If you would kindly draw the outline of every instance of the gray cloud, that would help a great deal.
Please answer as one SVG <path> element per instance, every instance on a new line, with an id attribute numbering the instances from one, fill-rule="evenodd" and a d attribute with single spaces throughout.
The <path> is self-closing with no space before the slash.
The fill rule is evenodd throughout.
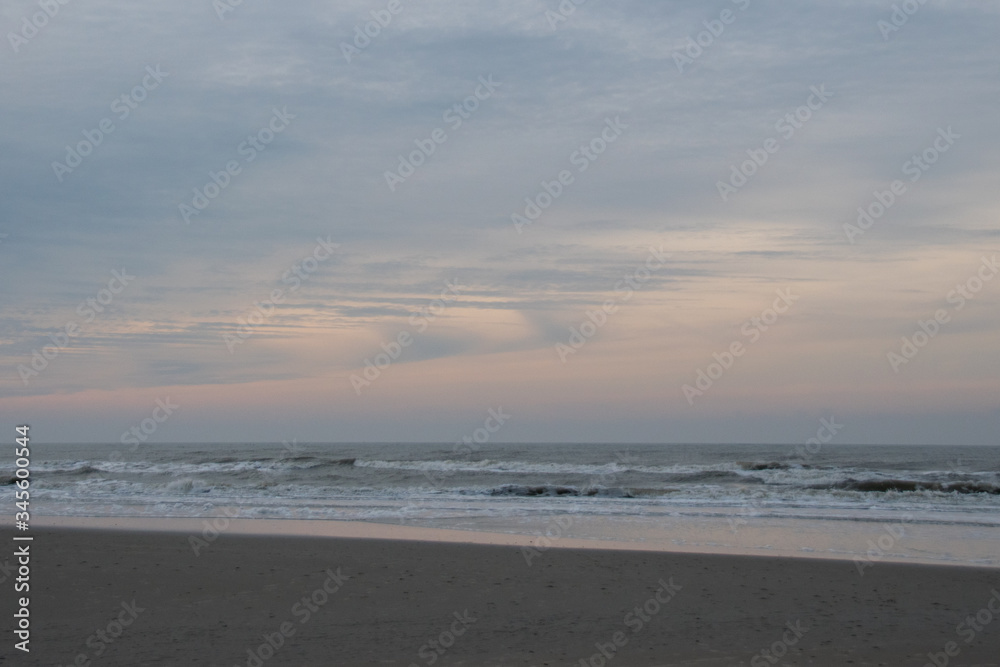
<path id="1" fill-rule="evenodd" d="M 123 9 L 118 2 L 70 3 L 16 53 L 7 42 L 0 49 L 3 125 L 0 140 L 0 274 L 8 288 L 0 298 L 0 393 L 8 397 L 134 386 L 232 384 L 261 380 L 293 380 L 317 371 L 257 342 L 291 341 L 320 325 L 332 331 L 388 330 L 433 298 L 449 278 L 470 286 L 458 306 L 465 312 L 517 312 L 525 319 L 518 336 L 488 341 L 475 330 L 435 332 L 414 348 L 410 361 L 545 347 L 643 260 L 646 246 L 663 244 L 674 259 L 645 289 L 690 300 L 712 281 L 791 280 L 828 286 L 844 275 L 941 253 L 956 257 L 997 248 L 995 189 L 1000 141 L 994 120 L 1000 89 L 996 76 L 998 9 L 976 2 L 930 2 L 886 41 L 876 25 L 892 12 L 890 1 L 816 2 L 793 6 L 773 0 L 753 0 L 744 12 L 733 2 L 587 2 L 553 30 L 545 14 L 558 4 L 541 0 L 410 4 L 348 64 L 340 48 L 382 3 L 247 0 L 221 21 L 207 1 L 150 2 Z M 18 384 L 15 369 L 122 267 L 138 277 L 31 391 Z M 229 360 L 220 339 L 312 249 L 318 235 L 342 245 L 291 297 L 236 360 Z M 841 227 L 900 175 L 902 163 L 931 144 L 940 127 L 952 127 L 962 138 L 852 247 Z M 776 131 L 776 123 L 824 83 L 833 95 L 727 203 L 720 200 L 716 184 Z M 517 235 L 510 220 L 564 169 L 575 179 L 523 234 Z M 393 193 L 384 176 L 439 127 L 448 139 Z M 737 19 L 681 73 L 674 56 L 726 7 Z M 107 117 L 116 127 L 61 182 L 51 167 Z M 178 210 L 232 161 L 242 169 L 188 225 Z M 629 127 L 581 173 L 570 157 L 617 116 Z M 444 120 L 445 111 L 471 94 L 487 74 L 503 84 L 455 129 Z M 295 119 L 249 162 L 242 144 L 285 108 Z M 149 65 L 170 73 L 123 119 L 111 103 L 143 83 Z M 0 9 L 0 27 L 15 32 L 36 3 L 16 0 Z M 986 333 L 996 323 L 982 313 L 953 330 Z M 329 369 L 345 368 L 360 343 L 352 340 L 349 352 L 330 353 Z M 87 376 L 110 359 L 122 368 Z M 867 315 L 845 310 L 844 322 Z"/>

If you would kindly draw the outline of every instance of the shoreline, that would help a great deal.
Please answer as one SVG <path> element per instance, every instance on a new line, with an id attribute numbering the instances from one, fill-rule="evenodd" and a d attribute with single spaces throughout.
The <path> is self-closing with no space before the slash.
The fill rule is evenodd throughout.
<path id="1" fill-rule="evenodd" d="M 59 517 L 35 515 L 32 524 L 36 528 L 161 533 L 185 533 L 197 540 L 210 543 L 223 534 L 238 536 L 363 539 L 520 547 L 536 554 L 553 549 L 564 549 L 716 555 L 863 562 L 855 567 L 865 569 L 879 563 L 915 564 L 1000 570 L 999 562 L 954 561 L 884 552 L 873 542 L 878 551 L 865 553 L 840 553 L 781 543 L 782 535 L 772 532 L 768 534 L 769 544 L 765 547 L 740 546 L 735 544 L 655 540 L 646 541 L 564 536 L 560 524 L 553 522 L 547 536 L 490 531 L 440 528 L 357 521 L 318 519 L 257 519 L 218 517 L 89 517 L 73 516 Z M 0 528 L 11 530 L 13 525 L 0 522 Z"/>
<path id="2" fill-rule="evenodd" d="M 577 665 L 631 667 L 760 665 L 764 651 L 781 651 L 789 665 L 922 665 L 954 641 L 961 654 L 950 665 L 995 665 L 1000 614 L 967 641 L 955 628 L 987 605 L 1000 585 L 1000 573 L 994 569 L 881 562 L 859 575 L 852 563 L 834 560 L 564 548 L 551 549 L 528 561 L 519 546 L 335 537 L 257 536 L 224 533 L 197 554 L 180 532 L 37 528 L 32 530 L 32 653 L 11 658 L 17 665 L 71 665 L 81 654 L 94 665 L 198 664 L 213 667 L 292 665 L 505 666 Z"/>

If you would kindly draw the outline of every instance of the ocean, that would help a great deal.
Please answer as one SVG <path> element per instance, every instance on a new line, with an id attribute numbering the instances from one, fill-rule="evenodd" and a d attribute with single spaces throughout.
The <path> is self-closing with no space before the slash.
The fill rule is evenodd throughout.
<path id="1" fill-rule="evenodd" d="M 362 522 L 533 536 L 546 548 L 565 538 L 638 544 L 672 550 L 796 555 L 1000 566 L 1000 447 L 805 445 L 433 444 L 310 444 L 293 442 L 245 444 L 161 444 L 130 447 L 118 444 L 34 445 L 32 463 L 32 511 L 36 517 L 224 517 Z"/>

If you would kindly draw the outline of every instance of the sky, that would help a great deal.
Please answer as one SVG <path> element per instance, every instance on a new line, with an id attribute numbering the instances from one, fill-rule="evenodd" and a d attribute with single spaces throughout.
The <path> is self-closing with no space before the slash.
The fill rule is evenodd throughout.
<path id="1" fill-rule="evenodd" d="M 712 2 L 503 0 L 493 2 L 152 0 L 144 3 L 9 0 L 0 7 L 0 278 L 0 435 L 28 422 L 36 442 L 116 442 L 137 430 L 141 442 L 456 442 L 487 426 L 494 442 L 823 442 L 886 444 L 996 444 L 1000 425 L 1000 280 L 997 275 L 1000 156 L 1000 4 L 979 1 L 717 0 Z"/>

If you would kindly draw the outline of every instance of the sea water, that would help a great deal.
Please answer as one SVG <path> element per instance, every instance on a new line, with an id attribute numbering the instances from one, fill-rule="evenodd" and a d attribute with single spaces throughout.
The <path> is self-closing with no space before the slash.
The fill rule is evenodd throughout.
<path id="1" fill-rule="evenodd" d="M 559 540 L 578 539 L 661 547 L 666 550 L 802 555 L 863 559 L 872 564 L 883 559 L 1000 566 L 1000 447 L 794 445 L 438 444 L 308 444 L 298 442 L 242 444 L 161 444 L 132 447 L 115 444 L 34 445 L 32 463 L 32 513 L 38 517 L 177 517 L 354 521 L 533 536 L 541 549 L 559 545 Z"/>

